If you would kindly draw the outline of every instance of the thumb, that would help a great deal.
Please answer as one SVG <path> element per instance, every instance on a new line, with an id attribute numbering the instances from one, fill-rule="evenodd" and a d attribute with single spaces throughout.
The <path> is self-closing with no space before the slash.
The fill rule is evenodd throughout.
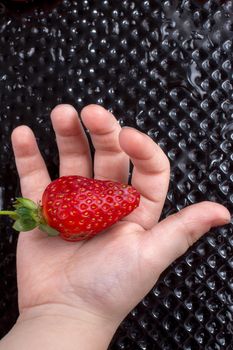
<path id="1" fill-rule="evenodd" d="M 179 212 L 170 216 L 151 229 L 149 234 L 144 242 L 144 254 L 146 254 L 146 259 L 152 262 L 154 268 L 153 270 L 160 274 L 167 267 L 176 259 L 185 253 L 188 249 L 191 246 L 205 233 L 209 231 L 211 227 L 223 225 L 229 223 L 231 219 L 229 211 L 223 206 L 219 204 L 211 202 L 200 202 L 202 203 L 192 205 L 183 209 Z"/>

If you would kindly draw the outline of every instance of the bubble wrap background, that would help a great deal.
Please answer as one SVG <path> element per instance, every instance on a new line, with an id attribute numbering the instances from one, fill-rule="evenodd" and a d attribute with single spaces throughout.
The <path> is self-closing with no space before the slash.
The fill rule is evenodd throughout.
<path id="1" fill-rule="evenodd" d="M 171 183 L 163 215 L 167 215 L 189 204 L 208 199 L 223 203 L 232 211 L 233 105 L 233 1 L 195 1 L 189 0 L 147 1 L 73 0 L 49 1 L 29 1 L 28 5 L 14 4 L 8 0 L 0 4 L 0 207 L 8 208 L 15 196 L 20 191 L 10 141 L 10 135 L 13 128 L 22 123 L 29 125 L 35 132 L 52 176 L 57 176 L 57 153 L 49 116 L 51 109 L 58 103 L 71 103 L 80 110 L 87 103 L 98 103 L 113 111 L 121 124 L 135 127 L 146 133 L 162 147 L 168 155 L 172 166 Z M 233 349 L 233 238 L 232 225 L 210 232 L 164 272 L 154 288 L 123 322 L 110 345 L 111 350 L 203 349 L 210 350 Z M 0 219 L 0 336 L 4 335 L 14 323 L 18 313 L 15 262 L 17 235 L 12 229 L 8 219 Z"/>

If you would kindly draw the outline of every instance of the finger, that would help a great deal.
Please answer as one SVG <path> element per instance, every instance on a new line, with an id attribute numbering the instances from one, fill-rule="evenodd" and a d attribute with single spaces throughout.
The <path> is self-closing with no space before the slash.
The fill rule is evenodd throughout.
<path id="1" fill-rule="evenodd" d="M 90 177 L 92 172 L 91 168 L 91 158 L 89 146 L 88 141 L 80 121 L 78 115 L 77 111 L 70 105 L 64 104 L 58 106 L 54 108 L 51 114 L 51 118 L 54 130 L 56 134 L 56 139 L 59 151 L 60 165 L 60 176 L 67 175 L 79 175 L 87 177 Z"/>
<path id="2" fill-rule="evenodd" d="M 129 160 L 127 155 L 122 150 L 119 144 L 119 135 L 121 128 L 114 116 L 102 107 L 97 105 L 89 105 L 82 110 L 81 117 L 84 124 L 90 132 L 90 134 L 95 150 L 94 170 L 95 178 L 100 179 L 105 179 L 123 182 L 127 183 L 129 174 Z"/>
<path id="3" fill-rule="evenodd" d="M 201 203 L 192 205 L 184 209 L 177 213 L 170 216 L 155 226 L 149 233 L 147 237 L 144 236 L 144 255 L 146 260 L 151 262 L 153 266 L 153 269 L 160 273 L 175 260 L 182 255 L 205 233 L 209 231 L 211 227 L 222 225 L 229 223 L 231 219 L 230 213 L 226 208 L 219 204 L 211 202 L 203 202 Z"/>
<path id="4" fill-rule="evenodd" d="M 50 183 L 50 178 L 44 161 L 39 150 L 35 137 L 32 131 L 29 127 L 25 126 L 20 126 L 13 130 L 11 140 L 12 138 L 12 143 L 17 169 L 20 179 L 22 195 L 35 201 L 36 202 L 41 200 L 42 194 L 47 185 Z"/>
<path id="5" fill-rule="evenodd" d="M 126 219 L 142 224 L 144 228 L 149 229 L 157 222 L 161 214 L 168 188 L 170 172 L 170 167 L 168 159 L 159 146 L 151 139 L 146 135 L 132 128 L 123 128 L 119 136 L 120 145 L 124 152 L 128 154 L 134 166 L 132 177 L 132 184 L 142 195 L 139 208 L 138 208 L 130 215 Z"/>

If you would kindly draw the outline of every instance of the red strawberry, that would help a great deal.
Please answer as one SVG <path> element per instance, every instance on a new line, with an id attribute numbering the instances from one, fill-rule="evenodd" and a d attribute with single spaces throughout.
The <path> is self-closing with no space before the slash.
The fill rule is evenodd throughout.
<path id="1" fill-rule="evenodd" d="M 15 220 L 14 228 L 19 231 L 28 231 L 38 226 L 42 230 L 53 236 L 60 235 L 63 239 L 71 241 L 78 241 L 91 238 L 97 234 L 123 218 L 135 209 L 139 205 L 140 197 L 139 193 L 131 186 L 116 182 L 91 179 L 79 176 L 64 176 L 48 184 L 43 194 L 41 207 L 37 205 L 29 199 L 22 198 L 18 198 L 14 205 L 16 209 L 14 212 L 1 211 L 0 214 L 4 214 L 8 215 Z"/>

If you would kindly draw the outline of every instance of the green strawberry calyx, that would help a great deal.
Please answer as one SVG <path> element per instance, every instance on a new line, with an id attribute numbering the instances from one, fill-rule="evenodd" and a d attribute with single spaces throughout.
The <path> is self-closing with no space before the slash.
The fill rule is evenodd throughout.
<path id="1" fill-rule="evenodd" d="M 13 227 L 16 231 L 20 231 L 24 232 L 33 230 L 37 227 L 42 231 L 46 232 L 50 236 L 58 236 L 59 232 L 47 224 L 42 214 L 42 207 L 31 200 L 27 198 L 17 198 L 13 204 L 15 210 L 9 211 L 0 211 L 0 215 L 6 215 L 15 221 Z"/>

